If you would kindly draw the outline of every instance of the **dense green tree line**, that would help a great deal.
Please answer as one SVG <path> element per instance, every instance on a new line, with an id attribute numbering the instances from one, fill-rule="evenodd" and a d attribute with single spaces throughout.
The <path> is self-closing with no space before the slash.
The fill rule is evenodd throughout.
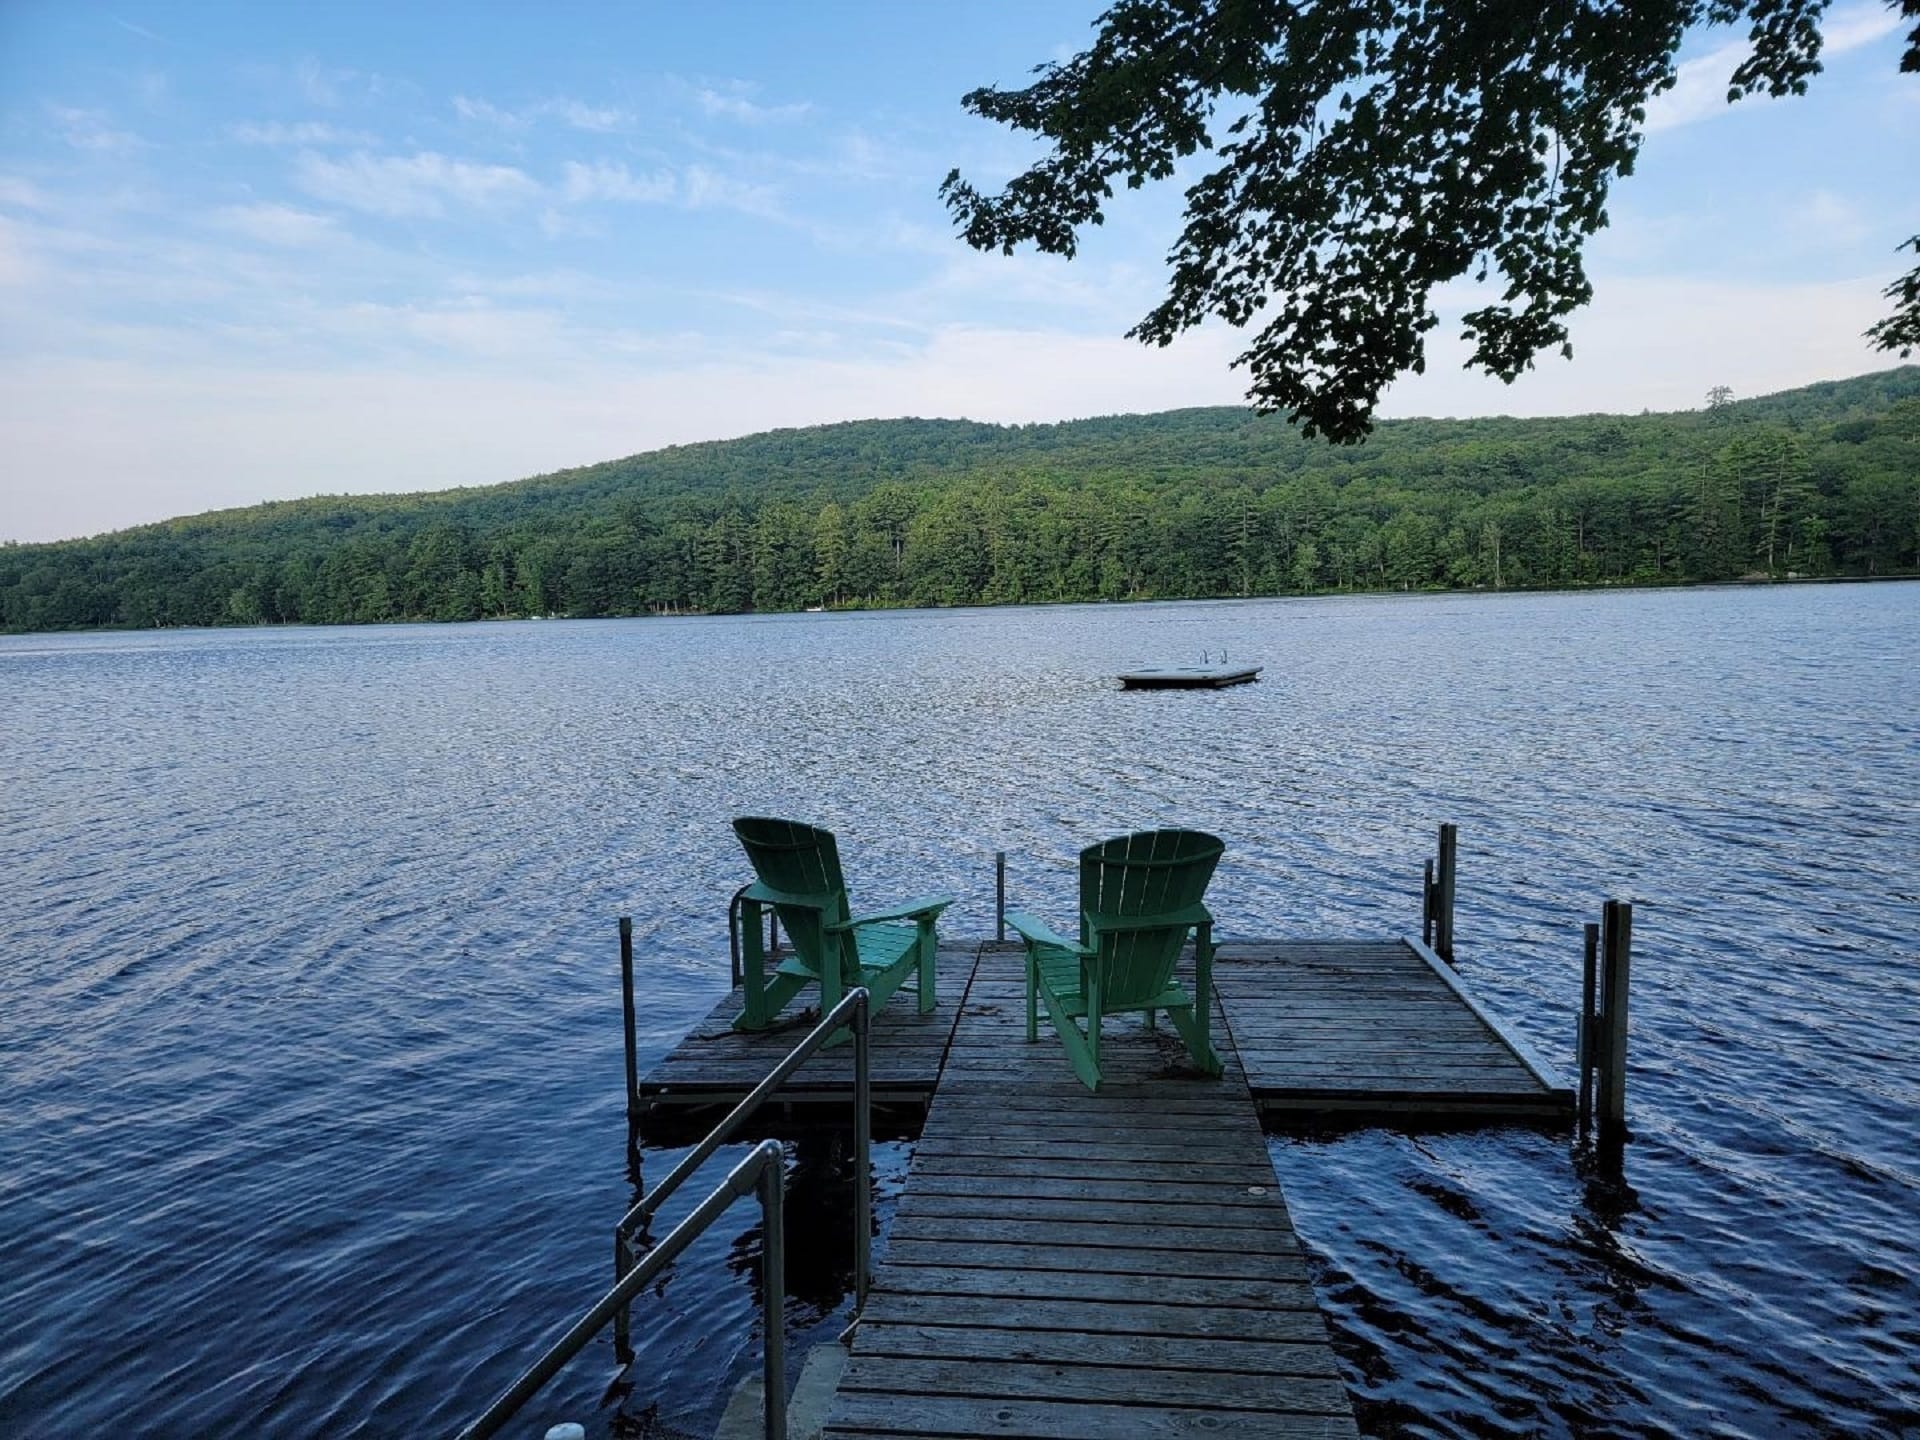
<path id="1" fill-rule="evenodd" d="M 549 614 L 598 615 L 1254 595 L 1332 590 L 1672 583 L 1758 576 L 1882 575 L 1920 570 L 1920 366 L 1676 415 L 1385 422 L 1365 447 L 1337 449 L 1306 440 L 1279 420 L 1228 407 L 1018 428 L 916 419 L 845 424 L 672 449 L 502 486 L 435 494 L 278 502 L 62 543 L 0 546 L 0 623 L 8 629 L 472 619 Z"/>

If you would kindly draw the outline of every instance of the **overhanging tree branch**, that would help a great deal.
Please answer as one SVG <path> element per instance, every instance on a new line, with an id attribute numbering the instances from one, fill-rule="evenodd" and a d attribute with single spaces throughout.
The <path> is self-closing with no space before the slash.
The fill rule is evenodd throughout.
<path id="1" fill-rule="evenodd" d="M 1129 334 L 1160 346 L 1212 315 L 1240 328 L 1265 321 L 1236 363 L 1249 367 L 1252 400 L 1338 442 L 1364 438 L 1383 389 L 1400 373 L 1423 371 L 1438 288 L 1463 277 L 1504 282 L 1498 299 L 1462 317 L 1472 366 L 1511 382 L 1549 348 L 1571 354 L 1566 319 L 1592 297 L 1583 245 L 1606 224 L 1609 186 L 1634 168 L 1650 100 L 1673 86 L 1681 38 L 1698 24 L 1747 24 L 1752 51 L 1729 78 L 1729 96 L 1801 94 L 1818 69 L 1825 0 L 1567 0 L 1545 5 L 1514 0 L 1121 0 L 1101 18 L 1093 46 L 1019 90 L 978 89 L 962 99 L 969 111 L 1051 140 L 1052 152 L 993 195 L 950 173 L 940 188 L 963 238 L 976 248 L 1010 253 L 1020 244 L 1071 257 L 1082 226 L 1102 224 L 1117 182 L 1133 188 L 1172 177 L 1179 162 L 1208 151 L 1218 162 L 1187 189 L 1185 224 L 1169 256 L 1169 293 Z M 1920 268 L 1889 290 L 1899 309 L 1869 334 L 1884 348 L 1911 348 L 1920 329 Z M 1920 26 L 1915 27 L 1902 69 L 1920 69 Z M 1218 142 L 1209 128 L 1223 108 L 1237 113 Z M 1894 0 L 1902 14 L 1920 18 L 1920 0 Z"/>

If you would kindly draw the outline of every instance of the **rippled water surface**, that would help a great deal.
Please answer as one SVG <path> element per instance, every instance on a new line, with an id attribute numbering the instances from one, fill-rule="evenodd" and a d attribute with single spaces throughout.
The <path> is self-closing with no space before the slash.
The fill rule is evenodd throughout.
<path id="1" fill-rule="evenodd" d="M 959 890 L 947 934 L 987 931 L 997 847 L 1022 906 L 1064 909 L 1077 847 L 1108 832 L 1172 822 L 1217 830 L 1230 844 L 1210 898 L 1231 935 L 1404 932 L 1435 823 L 1461 824 L 1460 965 L 1469 983 L 1552 1061 L 1569 1063 L 1582 923 L 1608 894 L 1636 901 L 1631 1143 L 1621 1181 L 1593 1168 L 1567 1136 L 1519 1130 L 1301 1135 L 1271 1141 L 1365 1428 L 1383 1434 L 1914 1434 L 1920 1404 L 1920 585 L 1615 594 L 1423 598 L 720 619 L 0 638 L 0 1095 L 0 1434 L 427 1435 L 455 1429 L 607 1283 L 609 1226 L 634 1196 L 626 1165 L 614 916 L 634 915 L 643 971 L 642 1060 L 661 1054 L 726 987 L 724 904 L 743 872 L 725 822 L 741 810 L 796 814 L 837 828 L 859 896 Z M 555 1417 L 708 1432 L 732 1384 L 757 1366 L 754 1212 L 743 1205 L 697 1247 L 638 1316 L 643 1353 L 631 1390 L 606 1400 L 612 1349 L 599 1342 L 528 1413 L 534 1435 Z M 844 1159 L 830 1139 L 795 1148 L 795 1271 L 796 1357 L 845 1316 L 845 1247 L 819 1240 L 843 1205 Z M 1113 672 L 1221 649 L 1269 668 L 1261 685 L 1217 693 L 1119 694 Z M 908 1152 L 883 1150 L 883 1217 Z"/>

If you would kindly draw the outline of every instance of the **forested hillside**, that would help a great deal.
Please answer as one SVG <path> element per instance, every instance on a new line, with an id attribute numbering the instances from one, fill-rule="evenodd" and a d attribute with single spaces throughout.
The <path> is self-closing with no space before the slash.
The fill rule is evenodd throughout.
<path id="1" fill-rule="evenodd" d="M 1366 445 L 1343 449 L 1304 439 L 1280 420 L 1226 407 L 1028 427 L 911 419 L 843 424 L 670 449 L 500 486 L 423 495 L 316 498 L 204 515 L 78 541 L 0 547 L 0 624 L 11 630 L 764 610 L 829 605 L 925 605 L 1248 595 L 1374 588 L 1555 586 L 1721 580 L 1746 576 L 1879 575 L 1920 569 L 1920 366 L 1682 414 L 1384 422 Z"/>

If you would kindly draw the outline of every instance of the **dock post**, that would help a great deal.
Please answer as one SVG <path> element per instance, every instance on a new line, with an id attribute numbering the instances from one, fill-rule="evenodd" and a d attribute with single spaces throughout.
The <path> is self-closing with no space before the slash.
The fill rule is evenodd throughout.
<path id="1" fill-rule="evenodd" d="M 855 1319 L 864 1311 L 870 1285 L 871 1264 L 870 1251 L 872 1225 L 871 1212 L 871 1039 L 872 1007 L 870 995 L 863 994 L 855 1014 L 854 1179 L 854 1223 Z"/>
<path id="2" fill-rule="evenodd" d="M 631 1366 L 635 1357 L 630 1338 L 631 1316 L 629 1305 L 623 1304 L 613 1314 L 613 1336 L 616 1360 L 622 1367 Z M 614 1282 L 616 1286 L 625 1278 L 630 1268 L 630 1258 L 624 1234 L 616 1227 L 614 1238 Z"/>
<path id="3" fill-rule="evenodd" d="M 1443 822 L 1439 831 L 1438 869 L 1434 902 L 1434 934 L 1433 949 L 1451 964 L 1454 960 L 1454 913 L 1457 859 L 1457 825 Z"/>
<path id="4" fill-rule="evenodd" d="M 1433 939 L 1434 903 L 1434 861 L 1430 858 L 1425 861 L 1422 892 L 1422 944 L 1431 948 Z"/>
<path id="5" fill-rule="evenodd" d="M 777 1153 L 763 1164 L 759 1179 L 763 1224 L 762 1320 L 764 1333 L 764 1415 L 766 1440 L 787 1440 L 785 1370 L 784 1297 L 785 1248 L 784 1225 L 784 1165 Z M 765 1142 L 778 1152 L 777 1142 Z"/>
<path id="6" fill-rule="evenodd" d="M 995 851 L 996 884 L 996 943 L 1005 943 L 1005 896 L 1006 856 L 1004 851 Z"/>
<path id="7" fill-rule="evenodd" d="M 1576 1038 L 1578 1084 L 1577 1115 L 1582 1130 L 1590 1128 L 1593 1117 L 1593 1080 L 1596 1063 L 1597 969 L 1599 925 L 1589 922 L 1583 926 L 1584 945 L 1581 1000 Z"/>
<path id="8" fill-rule="evenodd" d="M 632 919 L 628 916 L 621 916 L 618 921 L 621 955 L 627 1106 L 627 1112 L 630 1129 L 638 1123 L 642 1109 L 638 1087 L 636 1027 L 633 970 Z"/>
<path id="9" fill-rule="evenodd" d="M 1599 941 L 1599 1001 L 1600 1005 L 1596 1110 L 1602 1139 L 1617 1138 L 1624 1134 L 1632 907 L 1627 901 L 1609 900 L 1604 905 Z"/>

